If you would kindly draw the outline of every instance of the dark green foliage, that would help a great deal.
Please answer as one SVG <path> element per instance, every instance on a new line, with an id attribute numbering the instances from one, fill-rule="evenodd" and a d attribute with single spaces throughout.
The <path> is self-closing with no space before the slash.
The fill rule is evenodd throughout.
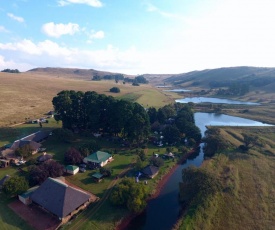
<path id="1" fill-rule="evenodd" d="M 144 150 L 139 150 L 141 151 L 138 151 L 137 155 L 140 157 L 141 161 L 145 161 L 146 160 L 146 156 Z"/>
<path id="2" fill-rule="evenodd" d="M 71 130 L 67 129 L 57 128 L 58 129 L 54 129 L 53 132 L 54 136 L 58 137 L 56 138 L 63 142 L 70 143 L 75 139 L 74 136 L 73 132 Z"/>
<path id="3" fill-rule="evenodd" d="M 66 151 L 66 152 L 64 156 L 64 160 L 65 164 L 72 164 L 72 165 L 81 163 L 83 159 L 83 157 L 80 152 L 76 149 L 72 147 L 70 148 Z"/>
<path id="4" fill-rule="evenodd" d="M 226 150 L 228 147 L 229 149 L 230 144 L 224 139 L 222 137 L 220 134 L 220 129 L 215 127 L 216 128 L 211 128 L 207 130 L 205 134 L 205 138 L 202 140 L 205 142 L 204 149 L 204 155 L 208 157 L 210 157 L 214 155 L 216 153 L 221 153 L 219 152 Z"/>
<path id="5" fill-rule="evenodd" d="M 110 90 L 110 92 L 117 93 L 121 92 L 119 91 L 121 90 L 117 87 L 112 87 Z"/>
<path id="6" fill-rule="evenodd" d="M 17 69 L 5 69 L 0 72 L 14 73 L 19 73 L 21 72 Z"/>
<path id="7" fill-rule="evenodd" d="M 49 177 L 55 178 L 63 175 L 63 166 L 57 162 L 52 160 L 50 161 L 44 162 L 43 164 L 36 166 L 31 166 L 29 169 L 29 184 L 32 186 L 39 184 L 41 184 Z"/>
<path id="8" fill-rule="evenodd" d="M 146 205 L 146 199 L 148 195 L 145 185 L 142 183 L 135 183 L 135 181 L 129 178 L 125 178 L 117 185 L 114 188 L 112 192 L 110 197 L 110 201 L 115 205 L 123 206 L 128 208 L 131 211 L 135 213 L 139 213 L 145 209 Z"/>
<path id="9" fill-rule="evenodd" d="M 112 169 L 107 167 L 101 167 L 100 169 L 100 173 L 105 177 L 110 177 L 112 174 Z"/>
<path id="10" fill-rule="evenodd" d="M 30 145 L 28 144 L 25 145 L 21 147 L 16 149 L 15 152 L 16 155 L 22 157 L 26 158 L 32 155 L 32 151 L 33 151 Z"/>
<path id="11" fill-rule="evenodd" d="M 129 139 L 138 143 L 147 137 L 149 132 L 149 119 L 148 115 L 143 107 L 136 103 L 129 102 L 122 100 L 117 100 L 110 96 L 108 96 L 94 92 L 87 92 L 63 91 L 53 98 L 53 104 L 57 114 L 55 117 L 56 120 L 62 120 L 63 127 L 72 130 L 88 130 L 91 132 L 99 132 L 108 133 L 112 135 L 118 135 L 120 132 L 124 137 Z"/>
<path id="12" fill-rule="evenodd" d="M 132 85 L 135 86 L 139 86 L 139 83 L 135 82 L 133 82 Z"/>
<path id="13" fill-rule="evenodd" d="M 144 76 L 140 75 L 140 76 L 135 77 L 134 81 L 137 83 L 146 84 L 148 83 L 148 81 Z"/>
<path id="14" fill-rule="evenodd" d="M 257 143 L 259 139 L 259 137 L 254 135 L 248 135 L 244 133 L 241 135 L 243 135 L 243 139 L 244 145 L 247 150 L 255 146 Z"/>
<path id="15" fill-rule="evenodd" d="M 164 160 L 162 158 L 153 156 L 153 157 L 150 158 L 150 164 L 155 166 L 158 167 L 162 167 L 164 164 Z"/>
<path id="16" fill-rule="evenodd" d="M 26 191 L 28 188 L 29 187 L 27 182 L 25 178 L 24 177 L 14 176 L 5 181 L 5 182 L 3 186 L 3 191 L 8 195 L 12 197 L 22 193 Z"/>
<path id="17" fill-rule="evenodd" d="M 96 141 L 92 140 L 90 141 L 89 142 L 89 143 L 84 144 L 79 147 L 79 150 L 82 156 L 85 157 L 101 149 L 101 148 L 97 143 Z"/>
<path id="18" fill-rule="evenodd" d="M 169 144 L 174 144 L 180 141 L 181 139 L 181 135 L 179 130 L 176 126 L 168 125 L 168 127 L 167 125 L 163 131 L 164 141 L 168 143 Z"/>

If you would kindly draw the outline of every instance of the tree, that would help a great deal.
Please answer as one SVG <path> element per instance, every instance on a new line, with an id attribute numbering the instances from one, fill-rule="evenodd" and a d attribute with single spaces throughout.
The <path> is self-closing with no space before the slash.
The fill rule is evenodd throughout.
<path id="1" fill-rule="evenodd" d="M 92 140 L 90 141 L 89 142 L 84 144 L 79 147 L 79 151 L 83 157 L 86 157 L 92 153 L 97 151 L 101 148 L 96 141 Z"/>
<path id="2" fill-rule="evenodd" d="M 75 138 L 73 132 L 71 130 L 67 129 L 57 128 L 59 129 L 54 129 L 53 132 L 54 136 L 56 136 L 58 140 L 59 140 L 66 143 L 71 143 Z"/>
<path id="3" fill-rule="evenodd" d="M 259 137 L 254 135 L 250 135 L 243 133 L 242 136 L 243 134 L 243 139 L 244 145 L 247 150 L 250 148 L 254 147 L 257 143 L 259 139 Z"/>
<path id="4" fill-rule="evenodd" d="M 164 164 L 164 160 L 163 159 L 159 157 L 154 157 L 154 156 L 150 158 L 150 163 L 155 166 L 158 167 L 162 167 Z"/>
<path id="5" fill-rule="evenodd" d="M 131 211 L 135 213 L 139 213 L 139 212 L 143 211 L 146 206 L 146 199 L 148 195 L 145 185 L 140 183 L 135 183 L 135 181 L 129 178 L 124 178 L 119 184 L 115 186 L 110 196 L 110 201 L 115 205 L 123 206 L 126 207 Z"/>
<path id="6" fill-rule="evenodd" d="M 66 151 L 66 152 L 64 156 L 64 162 L 67 164 L 78 164 L 82 162 L 83 158 L 80 152 L 76 149 L 72 147 L 70 148 Z"/>
<path id="7" fill-rule="evenodd" d="M 112 169 L 107 167 L 101 167 L 100 169 L 100 173 L 105 177 L 110 177 L 112 174 Z"/>
<path id="8" fill-rule="evenodd" d="M 117 87 L 112 87 L 110 90 L 110 92 L 117 93 L 121 92 L 119 91 L 121 90 Z"/>
<path id="9" fill-rule="evenodd" d="M 26 158 L 32 155 L 32 151 L 33 151 L 30 145 L 28 144 L 25 145 L 21 147 L 16 149 L 15 152 L 16 155 L 19 156 Z"/>
<path id="10" fill-rule="evenodd" d="M 26 191 L 28 188 L 29 187 L 27 182 L 25 178 L 24 177 L 14 176 L 5 181 L 5 182 L 3 186 L 3 191 L 8 195 L 12 197 L 22 193 Z"/>
<path id="11" fill-rule="evenodd" d="M 38 166 L 31 166 L 29 169 L 29 184 L 33 186 L 37 184 L 41 184 L 49 177 L 55 178 L 63 175 L 63 166 L 57 162 L 53 160 L 45 162 Z"/>
<path id="12" fill-rule="evenodd" d="M 163 134 L 165 142 L 168 142 L 168 144 L 173 144 L 179 142 L 181 139 L 181 135 L 177 127 L 173 125 L 172 127 L 172 125 L 168 125 L 168 127 L 167 125 L 163 131 Z"/>

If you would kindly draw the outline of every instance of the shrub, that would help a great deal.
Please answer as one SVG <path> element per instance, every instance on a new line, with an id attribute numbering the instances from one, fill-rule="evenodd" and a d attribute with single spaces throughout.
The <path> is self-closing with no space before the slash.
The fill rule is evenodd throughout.
<path id="1" fill-rule="evenodd" d="M 110 90 L 110 92 L 117 93 L 121 92 L 119 91 L 121 90 L 117 87 L 112 87 Z"/>

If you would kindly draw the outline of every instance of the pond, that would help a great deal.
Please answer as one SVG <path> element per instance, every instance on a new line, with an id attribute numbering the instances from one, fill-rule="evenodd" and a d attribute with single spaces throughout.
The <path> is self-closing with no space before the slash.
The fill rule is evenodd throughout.
<path id="1" fill-rule="evenodd" d="M 190 92 L 193 90 L 181 89 L 172 89 L 170 90 L 165 90 L 163 91 L 170 92 Z"/>
<path id="2" fill-rule="evenodd" d="M 259 103 L 251 102 L 238 101 L 234 100 L 226 99 L 215 98 L 205 97 L 188 97 L 181 99 L 177 99 L 176 102 L 183 103 L 193 102 L 194 103 L 206 103 L 223 104 L 236 104 L 253 105 L 260 105 Z"/>
<path id="3" fill-rule="evenodd" d="M 171 229 L 176 222 L 180 214 L 181 206 L 178 199 L 179 187 L 179 183 L 181 182 L 182 174 L 182 170 L 187 167 L 191 165 L 198 167 L 202 164 L 204 157 L 203 148 L 203 144 L 201 144 L 197 152 L 193 155 L 189 157 L 189 159 L 177 168 L 162 189 L 158 197 L 149 201 L 145 212 L 138 216 L 130 222 L 126 229 L 129 230 L 150 230 L 154 229 L 163 230 L 167 230 Z M 231 116 L 221 114 L 209 113 L 199 113 L 195 113 L 195 122 L 197 126 L 201 129 L 202 135 L 206 130 L 206 126 L 212 125 L 225 126 L 270 126 L 272 125 L 247 119 Z"/>

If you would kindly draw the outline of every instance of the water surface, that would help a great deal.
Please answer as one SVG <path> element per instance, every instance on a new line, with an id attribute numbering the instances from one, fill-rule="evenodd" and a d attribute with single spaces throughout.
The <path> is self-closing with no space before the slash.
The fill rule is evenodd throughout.
<path id="1" fill-rule="evenodd" d="M 194 103 L 206 103 L 223 104 L 236 104 L 253 105 L 260 105 L 259 103 L 249 102 L 240 101 L 227 99 L 214 98 L 204 97 L 188 97 L 181 99 L 177 99 L 176 102 L 183 103 L 193 102 Z"/>

